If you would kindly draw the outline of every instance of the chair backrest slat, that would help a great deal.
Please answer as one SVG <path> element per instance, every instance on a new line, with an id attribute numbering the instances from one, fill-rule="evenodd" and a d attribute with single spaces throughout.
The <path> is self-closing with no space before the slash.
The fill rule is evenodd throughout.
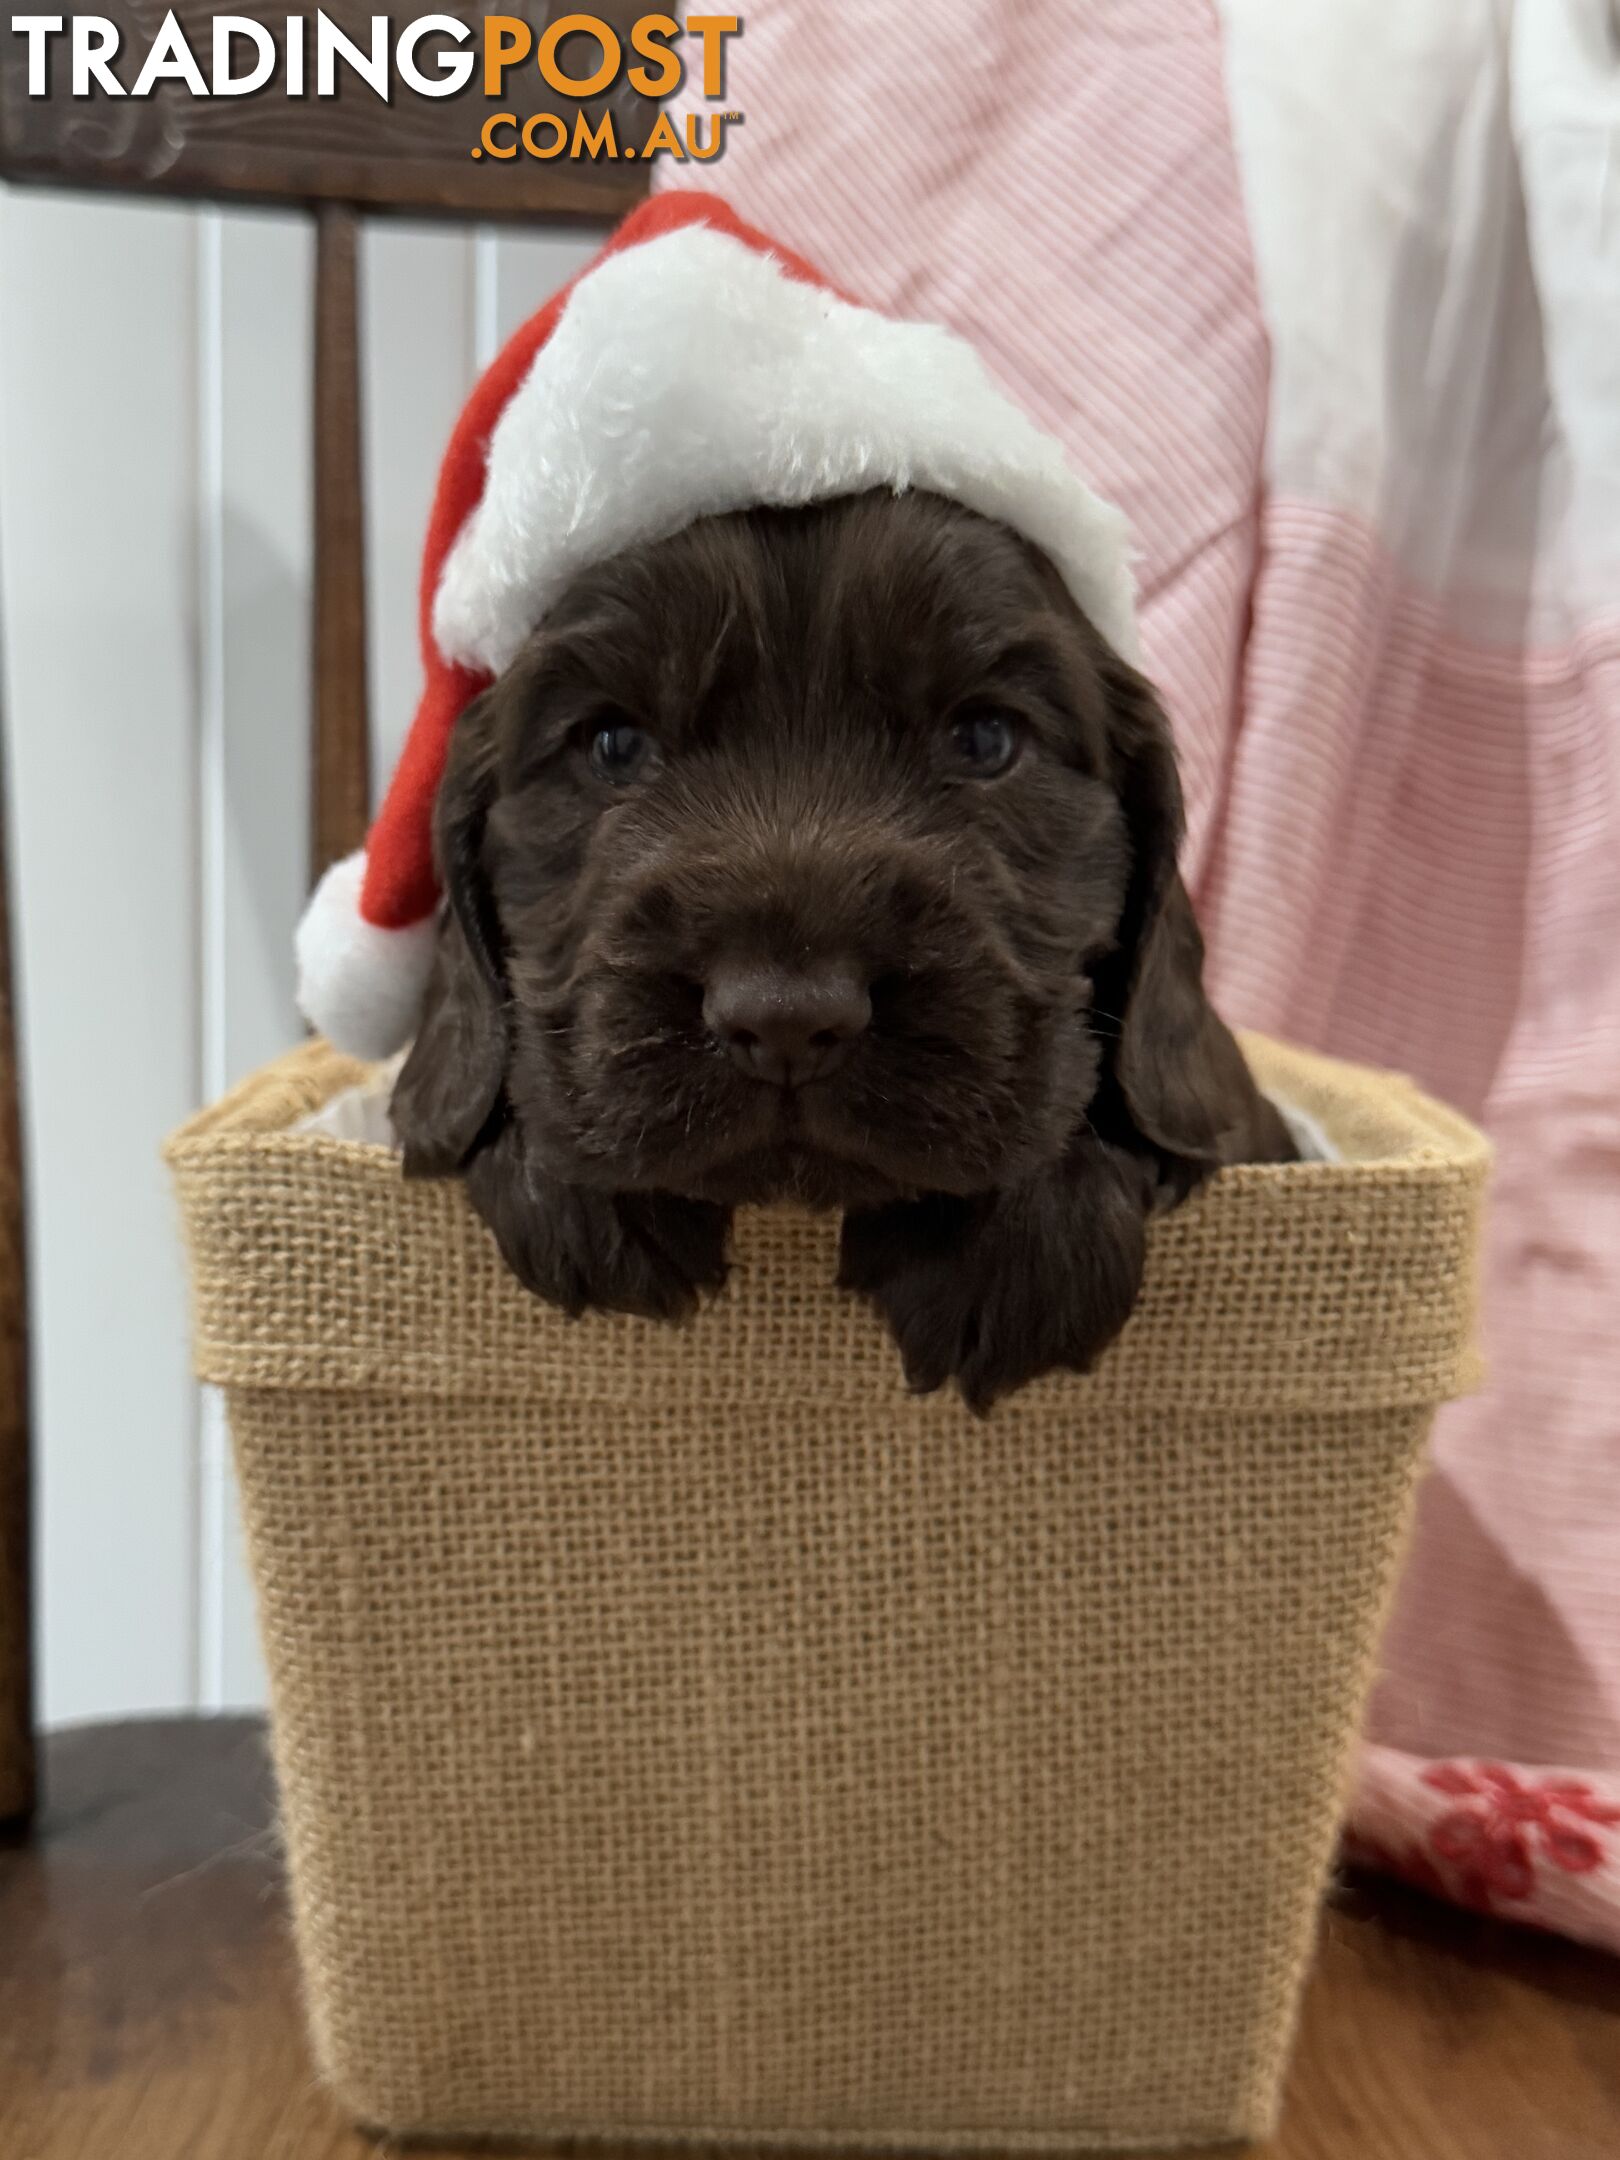
<path id="1" fill-rule="evenodd" d="M 358 287 L 358 218 L 348 206 L 323 204 L 316 213 L 314 400 L 313 660 L 310 813 L 312 879 L 361 844 L 367 829 L 370 792 Z"/>

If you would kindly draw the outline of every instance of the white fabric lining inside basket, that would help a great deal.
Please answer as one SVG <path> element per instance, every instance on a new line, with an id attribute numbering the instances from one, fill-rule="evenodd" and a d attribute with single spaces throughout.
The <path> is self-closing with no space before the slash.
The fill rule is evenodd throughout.
<path id="1" fill-rule="evenodd" d="M 342 1091 L 291 1129 L 296 1133 L 322 1135 L 349 1142 L 393 1148 L 397 1145 L 388 1114 L 389 1102 L 405 1053 L 376 1066 L 363 1083 Z M 1337 1162 L 1338 1152 L 1316 1120 L 1285 1102 L 1277 1101 L 1276 1106 L 1288 1127 L 1304 1161 Z"/>

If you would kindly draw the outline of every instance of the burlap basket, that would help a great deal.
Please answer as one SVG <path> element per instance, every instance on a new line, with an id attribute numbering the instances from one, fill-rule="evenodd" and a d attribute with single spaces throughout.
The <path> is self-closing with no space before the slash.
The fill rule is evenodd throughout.
<path id="1" fill-rule="evenodd" d="M 321 2067 L 355 2116 L 393 2131 L 626 2136 L 826 2147 L 1041 2151 L 1240 2138 L 1272 2123 L 1360 1706 L 1425 1432 L 1436 1405 L 1468 1383 L 1484 1142 L 1406 1082 L 1251 1042 L 1262 1083 L 1321 1122 L 1343 1162 L 1232 1171 L 1154 1231 L 1148 1292 L 1124 1339 L 1091 1376 L 1041 1382 L 978 1423 L 950 1399 L 909 1399 L 881 1327 L 833 1288 L 835 1222 L 777 1211 L 742 1221 L 733 1286 L 688 1330 L 554 1316 L 512 1283 L 455 1185 L 405 1185 L 389 1152 L 288 1129 L 365 1070 L 313 1044 L 249 1082 L 170 1145 L 193 1252 L 198 1369 L 227 1391 L 273 1690 L 273 1729 L 309 2014 Z"/>

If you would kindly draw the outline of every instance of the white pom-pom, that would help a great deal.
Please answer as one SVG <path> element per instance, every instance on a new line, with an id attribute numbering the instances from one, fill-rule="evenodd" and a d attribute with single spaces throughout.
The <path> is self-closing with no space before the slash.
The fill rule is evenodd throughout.
<path id="1" fill-rule="evenodd" d="M 303 1015 L 340 1050 L 365 1059 L 384 1059 L 403 1047 L 416 1032 L 435 947 L 433 916 L 399 929 L 380 928 L 363 919 L 359 906 L 366 861 L 363 849 L 332 865 L 322 877 L 305 910 L 296 934 L 297 1000 Z"/>

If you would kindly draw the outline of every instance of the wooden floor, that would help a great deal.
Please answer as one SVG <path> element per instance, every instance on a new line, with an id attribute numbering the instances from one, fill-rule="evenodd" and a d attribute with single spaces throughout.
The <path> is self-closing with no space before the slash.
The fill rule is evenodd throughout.
<path id="1" fill-rule="evenodd" d="M 54 1737 L 47 1750 L 47 1805 L 30 1843 L 0 1844 L 0 2160 L 375 2160 L 378 2144 L 346 2126 L 314 2083 L 301 2035 L 260 1728 L 247 1720 L 93 1728 Z M 1383 1889 L 1353 1887 L 1328 1911 L 1282 2131 L 1262 2160 L 1620 2160 L 1620 1962 Z"/>

